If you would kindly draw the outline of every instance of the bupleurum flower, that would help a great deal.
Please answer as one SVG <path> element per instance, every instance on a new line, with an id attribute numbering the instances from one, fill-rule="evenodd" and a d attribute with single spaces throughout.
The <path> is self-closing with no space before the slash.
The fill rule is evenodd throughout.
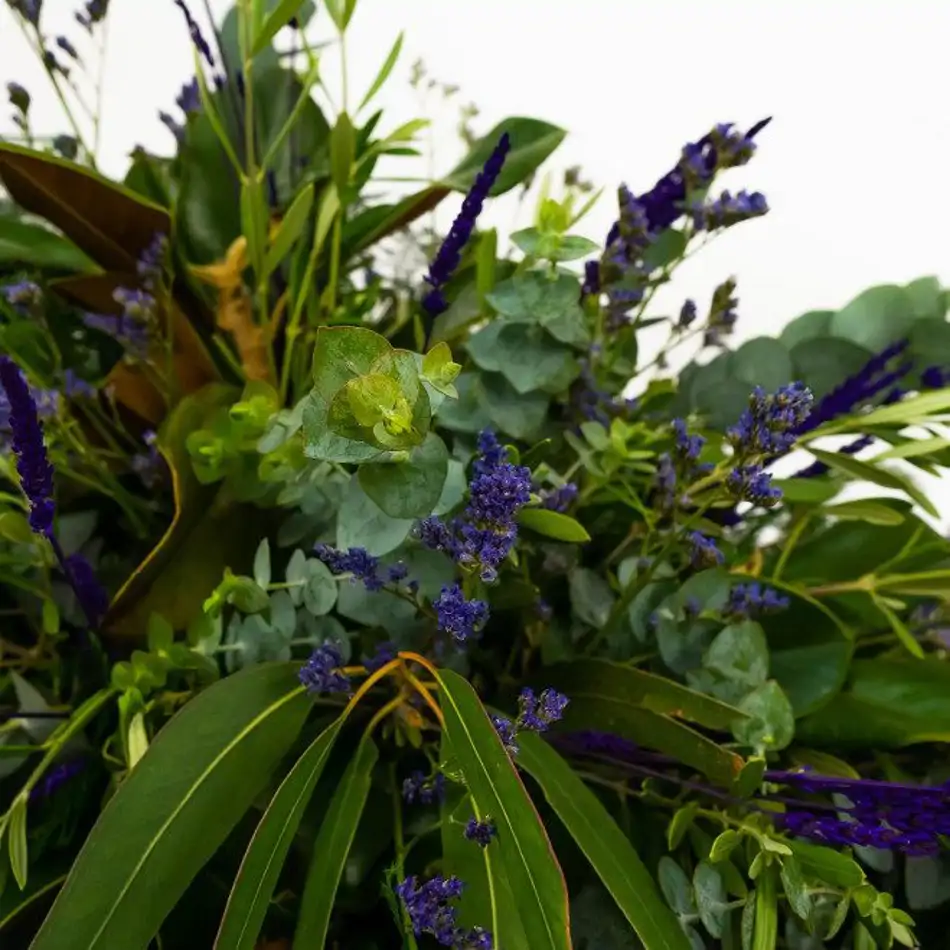
<path id="1" fill-rule="evenodd" d="M 489 613 L 488 605 L 482 600 L 467 600 L 458 584 L 442 587 L 441 595 L 432 603 L 437 616 L 439 630 L 450 635 L 457 644 L 462 645 L 479 634 L 487 621 Z"/>
<path id="2" fill-rule="evenodd" d="M 479 455 L 473 466 L 473 479 L 470 485 L 468 503 L 462 514 L 448 523 L 436 516 L 422 520 L 417 527 L 418 537 L 425 546 L 445 553 L 462 566 L 478 572 L 483 581 L 491 582 L 497 579 L 498 568 L 513 546 L 517 536 L 516 514 L 530 499 L 531 477 L 529 469 L 507 462 L 507 452 L 489 429 L 479 437 Z"/>
<path id="3" fill-rule="evenodd" d="M 440 945 L 458 950 L 493 950 L 493 942 L 491 934 L 479 927 L 466 930 L 457 924 L 457 909 L 449 902 L 459 899 L 465 886 L 459 878 L 436 876 L 422 883 L 413 874 L 397 885 L 394 891 L 402 902 L 408 916 L 415 935 L 430 934 Z"/>
<path id="4" fill-rule="evenodd" d="M 497 833 L 497 829 L 494 823 L 489 819 L 483 822 L 479 821 L 475 818 L 470 818 L 467 823 L 464 832 L 465 838 L 474 842 L 483 848 L 487 848 L 492 839 Z"/>
<path id="5" fill-rule="evenodd" d="M 350 689 L 349 677 L 342 671 L 343 661 L 342 653 L 337 645 L 329 640 L 315 649 L 306 663 L 301 668 L 298 675 L 301 682 L 310 694 L 347 693 Z"/>
<path id="6" fill-rule="evenodd" d="M 463 202 L 462 208 L 432 262 L 425 279 L 430 289 L 423 299 L 422 306 L 432 320 L 448 307 L 443 290 L 460 263 L 462 251 L 470 238 L 485 201 L 502 170 L 507 155 L 510 149 L 510 137 L 504 133 L 480 172 Z"/>

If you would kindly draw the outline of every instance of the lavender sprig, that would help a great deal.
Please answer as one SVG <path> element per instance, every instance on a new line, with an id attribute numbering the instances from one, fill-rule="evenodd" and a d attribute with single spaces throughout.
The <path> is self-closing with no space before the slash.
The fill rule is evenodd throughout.
<path id="1" fill-rule="evenodd" d="M 510 147 L 509 135 L 504 133 L 480 172 L 463 202 L 461 210 L 431 264 L 425 279 L 431 288 L 422 300 L 422 306 L 432 320 L 448 307 L 442 291 L 460 262 L 462 251 L 470 238 L 477 219 L 492 187 L 500 174 Z"/>

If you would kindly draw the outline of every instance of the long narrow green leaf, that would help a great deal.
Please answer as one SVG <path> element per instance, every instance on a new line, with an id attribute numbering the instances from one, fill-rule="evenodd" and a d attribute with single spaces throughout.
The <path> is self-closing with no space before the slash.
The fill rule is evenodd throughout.
<path id="1" fill-rule="evenodd" d="M 880 468 L 841 453 L 828 452 L 809 447 L 808 451 L 819 461 L 859 481 L 868 481 L 883 487 L 901 491 L 934 517 L 939 517 L 938 511 L 924 493 L 906 476 Z"/>
<path id="2" fill-rule="evenodd" d="M 655 883 L 634 848 L 594 794 L 590 791 L 565 760 L 540 737 L 528 734 L 519 736 L 519 764 L 537 781 L 551 806 L 591 864 L 642 942 L 645 950 L 689 950 L 690 944 L 675 916 L 662 900 Z"/>
<path id="3" fill-rule="evenodd" d="M 232 888 L 215 943 L 216 950 L 251 950 L 255 945 L 284 862 L 304 812 L 327 761 L 343 722 L 339 717 L 316 738 L 292 769 L 274 795 L 251 840 Z"/>
<path id="4" fill-rule="evenodd" d="M 303 231 L 313 206 L 315 186 L 311 183 L 298 194 L 285 215 L 274 239 L 266 254 L 262 279 L 266 279 L 280 264 L 287 255 Z"/>
<path id="5" fill-rule="evenodd" d="M 636 668 L 605 660 L 589 659 L 553 665 L 545 671 L 545 683 L 559 689 L 574 698 L 584 695 L 594 698 L 600 696 L 619 700 L 655 713 L 681 718 L 710 729 L 728 732 L 735 720 L 746 718 L 737 708 L 668 679 Z"/>
<path id="6" fill-rule="evenodd" d="M 279 31 L 295 16 L 304 4 L 304 0 L 280 0 L 276 7 L 269 13 L 260 28 L 256 31 L 251 50 L 251 58 L 255 57 L 267 47 Z"/>
<path id="7" fill-rule="evenodd" d="M 336 894 L 347 857 L 359 824 L 371 785 L 372 773 L 378 759 L 378 749 L 371 739 L 363 739 L 335 793 L 321 826 L 304 889 L 299 918 L 293 944 L 295 950 L 316 950 L 324 946 Z"/>
<path id="8" fill-rule="evenodd" d="M 563 877 L 540 819 L 485 709 L 471 685 L 463 678 L 450 670 L 441 670 L 438 675 L 446 730 L 469 789 L 481 813 L 494 821 L 498 834 L 491 847 L 496 847 L 518 902 L 518 910 L 531 950 L 570 950 L 571 946 L 567 893 Z"/>
<path id="9" fill-rule="evenodd" d="M 400 32 L 379 72 L 357 108 L 358 113 L 371 101 L 390 75 L 400 54 L 404 37 L 404 33 Z"/>
<path id="10" fill-rule="evenodd" d="M 65 885 L 31 948 L 36 950 L 143 950 L 203 865 L 212 856 L 266 784 L 296 736 L 312 705 L 297 680 L 296 664 L 256 665 L 214 684 L 186 705 L 163 729 L 104 810 L 79 855 Z"/>

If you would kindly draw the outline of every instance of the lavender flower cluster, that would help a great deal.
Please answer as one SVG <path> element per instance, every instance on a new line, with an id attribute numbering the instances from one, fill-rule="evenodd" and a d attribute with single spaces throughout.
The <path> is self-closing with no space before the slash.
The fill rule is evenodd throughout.
<path id="1" fill-rule="evenodd" d="M 463 202 L 461 210 L 431 264 L 425 279 L 430 289 L 423 299 L 422 306 L 432 320 L 447 308 L 447 302 L 444 296 L 444 288 L 459 264 L 462 252 L 470 238 L 485 201 L 501 172 L 511 145 L 509 135 L 504 133 L 480 172 Z"/>
<path id="2" fill-rule="evenodd" d="M 779 594 L 774 588 L 766 587 L 757 582 L 751 582 L 747 584 L 738 584 L 731 589 L 728 602 L 724 610 L 726 614 L 736 618 L 753 618 L 764 614 L 777 612 L 788 608 L 791 600 L 786 596 Z"/>
<path id="3" fill-rule="evenodd" d="M 514 755 L 518 754 L 517 736 L 520 731 L 543 733 L 554 723 L 561 719 L 569 702 L 568 697 L 550 688 L 546 688 L 537 696 L 531 688 L 524 687 L 518 697 L 519 713 L 514 721 L 505 717 L 493 716 L 492 721 L 497 733 L 509 754 Z"/>
<path id="4" fill-rule="evenodd" d="M 348 693 L 350 689 L 349 677 L 342 671 L 343 657 L 338 645 L 328 640 L 314 650 L 308 660 L 301 668 L 298 675 L 301 683 L 305 686 L 308 692 L 314 695 L 333 693 Z"/>

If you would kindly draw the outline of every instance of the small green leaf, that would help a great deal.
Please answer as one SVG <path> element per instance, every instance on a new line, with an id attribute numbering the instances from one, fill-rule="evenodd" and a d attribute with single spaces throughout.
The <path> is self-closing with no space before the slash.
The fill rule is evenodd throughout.
<path id="1" fill-rule="evenodd" d="M 7 831 L 9 862 L 16 882 L 21 891 L 26 888 L 28 877 L 27 811 L 28 796 L 20 794 L 14 801 L 9 810 Z"/>
<path id="2" fill-rule="evenodd" d="M 739 742 L 752 748 L 758 752 L 766 750 L 777 751 L 787 747 L 792 740 L 795 731 L 794 716 L 790 703 L 778 683 L 773 680 L 765 683 L 746 696 L 738 707 L 752 718 L 733 725 L 733 732 Z"/>
<path id="3" fill-rule="evenodd" d="M 891 609 L 882 597 L 871 595 L 875 605 L 887 619 L 896 636 L 911 655 L 919 659 L 923 659 L 925 654 L 921 644 L 897 613 Z"/>
<path id="4" fill-rule="evenodd" d="M 324 946 L 337 891 L 371 786 L 372 774 L 378 759 L 378 749 L 371 739 L 363 739 L 338 786 L 320 827 L 300 906 L 300 913 L 294 937 L 294 947 L 300 950 Z"/>
<path id="5" fill-rule="evenodd" d="M 217 935 L 215 946 L 221 950 L 252 950 L 255 946 L 280 873 L 306 808 L 325 766 L 344 721 L 342 717 L 336 720 L 316 738 L 299 759 L 275 792 L 251 839 L 233 884 Z"/>
<path id="6" fill-rule="evenodd" d="M 281 221 L 278 231 L 266 253 L 262 280 L 272 274 L 287 256 L 303 232 L 308 220 L 313 206 L 315 194 L 315 186 L 311 183 L 299 192 Z"/>
<path id="7" fill-rule="evenodd" d="M 800 865 L 793 856 L 788 856 L 782 859 L 780 875 L 784 891 L 791 908 L 797 916 L 804 920 L 808 920 L 812 910 L 812 905 L 808 894 Z"/>
<path id="8" fill-rule="evenodd" d="M 668 905 L 680 917 L 691 916 L 696 913 L 695 899 L 690 881 L 686 874 L 677 862 L 669 856 L 662 856 L 658 865 L 658 879 L 661 890 Z"/>
<path id="9" fill-rule="evenodd" d="M 722 875 L 719 870 L 704 860 L 697 865 L 693 878 L 693 886 L 698 912 L 704 926 L 710 935 L 717 940 L 722 938 L 729 912 L 728 900 Z"/>
<path id="10" fill-rule="evenodd" d="M 669 823 L 667 830 L 667 843 L 669 851 L 674 851 L 682 841 L 693 822 L 699 807 L 698 803 L 692 802 L 677 809 Z"/>
<path id="11" fill-rule="evenodd" d="M 423 357 L 421 376 L 439 391 L 447 395 L 457 395 L 452 384 L 458 376 L 461 370 L 461 365 L 453 361 L 451 351 L 447 343 L 439 342 Z"/>
<path id="12" fill-rule="evenodd" d="M 585 543 L 591 540 L 587 531 L 577 520 L 565 514 L 544 508 L 524 508 L 519 514 L 519 521 L 520 525 L 546 537 L 569 543 Z"/>
<path id="13" fill-rule="evenodd" d="M 152 652 L 158 652 L 169 649 L 174 641 L 174 630 L 171 624 L 159 614 L 153 612 L 149 617 L 147 629 L 147 641 L 148 649 Z"/>
<path id="14" fill-rule="evenodd" d="M 322 616 L 328 614 L 336 602 L 339 588 L 333 575 L 325 564 L 317 559 L 313 558 L 305 560 L 302 577 L 305 581 L 302 593 L 302 601 L 306 610 L 313 616 Z"/>
<path id="15" fill-rule="evenodd" d="M 531 950 L 570 950 L 567 893 L 563 877 L 541 822 L 511 760 L 474 689 L 465 679 L 450 670 L 442 669 L 438 673 L 445 726 L 467 785 L 481 813 L 492 816 L 498 829 L 497 846 L 511 886 L 517 896 L 519 913 Z"/>
<path id="16" fill-rule="evenodd" d="M 741 841 L 741 837 L 739 833 L 732 829 L 727 829 L 719 834 L 712 844 L 709 855 L 709 860 L 715 863 L 727 859 L 732 852 L 738 845 Z"/>
<path id="17" fill-rule="evenodd" d="M 741 686 L 752 688 L 762 685 L 768 676 L 769 660 L 768 646 L 761 625 L 753 621 L 743 621 L 726 627 L 713 639 L 703 659 L 704 667 Z"/>
<path id="18" fill-rule="evenodd" d="M 394 462 L 366 463 L 360 466 L 358 474 L 360 486 L 385 514 L 398 519 L 414 519 L 429 516 L 440 500 L 447 477 L 449 457 L 445 443 L 431 431 L 423 443 L 413 449 L 407 460 Z"/>
<path id="19" fill-rule="evenodd" d="M 253 569 L 254 580 L 260 588 L 266 589 L 269 585 L 271 581 L 271 567 L 270 548 L 268 538 L 263 538 L 255 554 Z"/>
<path id="20" fill-rule="evenodd" d="M 370 102 L 386 81 L 391 73 L 400 54 L 404 37 L 404 33 L 400 32 L 395 42 L 375 79 L 359 104 L 357 112 L 361 111 Z"/>
<path id="21" fill-rule="evenodd" d="M 407 538 L 414 523 L 413 519 L 396 519 L 386 514 L 364 491 L 357 476 L 353 476 L 344 493 L 337 519 L 337 546 L 344 550 L 356 547 L 365 547 L 370 554 L 381 557 L 396 549 Z"/>
<path id="22" fill-rule="evenodd" d="M 306 0 L 280 0 L 266 17 L 261 26 L 256 32 L 250 55 L 253 59 L 266 48 L 281 29 L 285 27 L 292 18 L 296 16 Z"/>
<path id="23" fill-rule="evenodd" d="M 645 950 L 687 950 L 688 944 L 675 918 L 664 907 L 651 876 L 627 838 L 620 830 L 598 799 L 584 784 L 565 760 L 549 745 L 537 736 L 528 734 L 519 737 L 519 762 L 540 786 L 547 800 L 581 849 L 642 942 Z"/>
<path id="24" fill-rule="evenodd" d="M 356 148 L 356 141 L 355 132 L 351 121 L 346 113 L 342 112 L 338 117 L 330 138 L 330 162 L 332 179 L 338 193 L 343 194 L 349 186 L 351 179 Z"/>

